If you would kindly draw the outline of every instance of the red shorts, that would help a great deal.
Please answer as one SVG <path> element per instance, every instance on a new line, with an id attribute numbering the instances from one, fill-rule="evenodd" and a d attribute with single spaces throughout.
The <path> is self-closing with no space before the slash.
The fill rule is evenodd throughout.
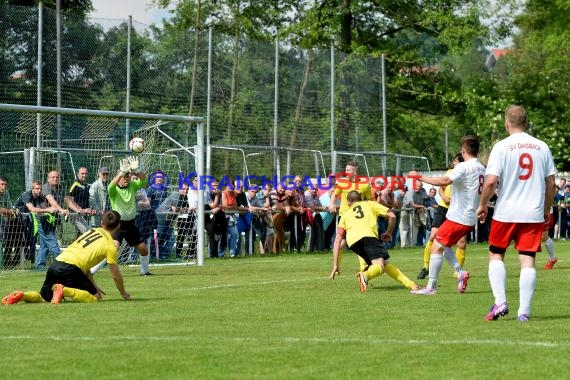
<path id="1" fill-rule="evenodd" d="M 474 230 L 474 226 L 469 226 L 465 225 L 446 219 L 443 223 L 439 228 L 436 235 L 435 239 L 439 244 L 447 247 L 451 247 L 455 245 L 460 239 L 468 233 Z"/>
<path id="2" fill-rule="evenodd" d="M 541 252 L 541 243 L 545 222 L 529 223 L 521 223 L 501 222 L 493 219 L 491 222 L 490 232 L 488 241 L 490 245 L 503 249 L 507 249 L 511 241 L 514 240 L 516 250 L 526 252 Z"/>

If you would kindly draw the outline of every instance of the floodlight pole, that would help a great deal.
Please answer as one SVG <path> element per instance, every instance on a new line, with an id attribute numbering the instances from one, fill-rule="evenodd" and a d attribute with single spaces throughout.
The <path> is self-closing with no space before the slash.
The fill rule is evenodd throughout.
<path id="1" fill-rule="evenodd" d="M 208 148 L 207 152 L 208 154 L 206 161 L 206 174 L 210 176 L 211 170 L 210 143 L 211 114 L 211 98 L 212 66 L 212 47 L 213 29 L 210 24 L 208 31 L 208 49 L 207 88 L 207 101 L 206 124 L 206 144 Z"/>
<path id="2" fill-rule="evenodd" d="M 335 128 L 335 115 L 334 111 L 335 107 L 335 57 L 334 44 L 331 43 L 330 60 L 330 121 L 330 140 L 331 162 L 331 168 L 332 172 L 336 172 L 336 165 L 335 142 L 334 144 L 335 136 L 334 130 Z"/>
<path id="3" fill-rule="evenodd" d="M 273 167 L 279 177 L 280 175 L 280 168 L 278 164 L 279 156 L 279 152 L 276 148 L 278 147 L 278 126 L 279 84 L 279 40 L 276 36 L 275 45 L 275 57 L 274 72 L 275 70 L 274 79 L 274 109 L 273 132 L 273 147 L 276 149 L 273 149 Z"/>
<path id="4" fill-rule="evenodd" d="M 43 6 L 41 0 L 38 4 L 38 27 L 37 62 L 38 60 L 37 69 L 37 106 L 42 106 L 42 91 L 43 55 L 42 57 L 43 49 Z M 36 113 L 36 147 L 41 147 L 41 129 L 42 117 L 41 113 Z"/>
<path id="5" fill-rule="evenodd" d="M 385 76 L 385 57 L 383 53 L 381 56 L 381 80 L 382 102 L 382 116 L 383 138 L 383 152 L 387 154 L 387 125 L 386 104 L 386 90 L 385 81 L 386 83 Z M 385 154 L 382 163 L 384 172 L 386 172 L 386 165 L 387 167 L 386 159 Z"/>
<path id="6" fill-rule="evenodd" d="M 61 71 L 61 40 L 61 0 L 56 0 L 56 67 L 56 95 L 57 107 L 61 109 L 61 78 L 62 74 Z M 58 114 L 56 118 L 57 122 L 56 123 L 57 147 L 61 149 L 61 123 L 62 125 L 61 115 Z M 58 170 L 59 168 L 59 161 L 58 163 Z"/>
<path id="7" fill-rule="evenodd" d="M 196 171 L 198 178 L 202 178 L 204 174 L 204 122 L 197 123 L 197 144 L 194 148 L 196 164 Z M 205 229 L 205 216 L 204 212 L 197 212 L 197 223 L 196 228 L 198 232 L 197 235 L 197 266 L 204 266 L 205 248 L 205 241 L 203 232 Z M 198 210 L 204 210 L 204 187 L 198 187 Z"/>
<path id="8" fill-rule="evenodd" d="M 126 100 L 125 111 L 130 113 L 131 91 L 131 45 L 132 23 L 132 15 L 128 15 L 128 24 L 127 47 L 127 60 L 126 83 Z M 130 119 L 127 118 L 125 121 L 125 149 L 129 146 L 130 130 Z"/>

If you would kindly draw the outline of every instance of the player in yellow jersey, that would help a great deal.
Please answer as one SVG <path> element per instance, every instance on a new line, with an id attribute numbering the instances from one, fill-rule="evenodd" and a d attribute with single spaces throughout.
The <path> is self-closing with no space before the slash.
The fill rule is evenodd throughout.
<path id="1" fill-rule="evenodd" d="M 2 302 L 4 305 L 17 303 L 21 301 L 37 303 L 50 301 L 55 304 L 59 304 L 64 296 L 79 302 L 94 302 L 100 300 L 105 293 L 99 287 L 95 282 L 90 270 L 94 265 L 106 259 L 115 284 L 124 300 L 131 300 L 130 296 L 125 289 L 122 276 L 117 263 L 118 253 L 111 234 L 119 227 L 120 215 L 114 211 L 108 211 L 101 216 L 101 228 L 93 228 L 82 234 L 59 255 L 55 259 L 48 269 L 44 283 L 39 293 L 34 291 L 25 292 L 21 291 L 16 291 L 3 298 Z"/>
<path id="2" fill-rule="evenodd" d="M 340 208 L 338 209 L 339 219 L 342 219 L 343 214 L 348 207 L 347 194 L 352 191 L 356 191 L 360 194 L 362 200 L 372 200 L 372 190 L 370 185 L 366 176 L 359 176 L 358 172 L 359 164 L 353 161 L 349 161 L 346 165 L 344 173 L 340 173 L 337 175 L 335 189 L 333 193 L 332 200 L 336 199 L 340 194 Z M 329 212 L 333 213 L 338 212 L 334 201 L 329 205 Z M 361 270 L 366 266 L 364 260 L 359 257 L 359 262 Z M 341 251 L 346 245 L 346 241 L 343 240 L 341 246 Z"/>
<path id="3" fill-rule="evenodd" d="M 451 185 L 440 187 L 438 193 L 440 197 L 438 201 L 438 206 L 435 210 L 434 219 L 432 223 L 429 236 L 423 254 L 423 266 L 418 275 L 417 274 L 417 279 L 425 279 L 429 273 L 429 264 L 432 245 L 440 225 L 445 221 L 452 194 Z M 457 242 L 456 258 L 461 266 L 463 266 L 465 261 L 465 254 L 467 243 L 466 237 L 464 236 Z M 445 175 L 450 174 L 455 166 L 459 163 L 464 161 L 461 153 L 457 153 L 454 157 L 450 168 L 446 171 Z"/>
<path id="4" fill-rule="evenodd" d="M 366 176 L 359 176 L 358 170 L 359 166 L 356 162 L 351 161 L 346 164 L 345 173 L 339 173 L 333 194 L 337 198 L 340 194 L 341 200 L 340 207 L 338 211 L 341 217 L 346 209 L 348 208 L 347 198 L 347 194 L 352 191 L 360 192 L 362 200 L 372 200 L 372 192 L 371 187 Z M 331 204 L 329 208 L 331 212 L 335 212 L 335 205 Z"/>
<path id="5" fill-rule="evenodd" d="M 412 281 L 396 267 L 387 261 L 390 257 L 383 243 L 378 237 L 377 219 L 380 215 L 389 219 L 387 230 L 380 238 L 384 241 L 390 241 L 396 218 L 393 212 L 378 203 L 371 201 L 362 201 L 361 194 L 357 191 L 352 191 L 347 194 L 347 207 L 339 223 L 333 249 L 333 268 L 329 278 L 333 279 L 340 274 L 340 258 L 342 241 L 346 239 L 348 246 L 365 262 L 365 266 L 357 274 L 360 290 L 365 293 L 369 281 L 385 272 L 390 276 L 411 290 L 416 290 L 420 287 Z"/>

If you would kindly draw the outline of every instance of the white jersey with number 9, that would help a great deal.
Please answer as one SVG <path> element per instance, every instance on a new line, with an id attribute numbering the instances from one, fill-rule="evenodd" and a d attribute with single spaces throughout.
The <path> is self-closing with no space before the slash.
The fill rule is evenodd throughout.
<path id="1" fill-rule="evenodd" d="M 495 144 L 490 155 L 486 175 L 494 175 L 499 177 L 499 191 L 493 219 L 503 222 L 528 223 L 544 222 L 545 177 L 557 174 L 550 149 L 544 142 L 523 132 L 519 132 L 511 135 Z"/>

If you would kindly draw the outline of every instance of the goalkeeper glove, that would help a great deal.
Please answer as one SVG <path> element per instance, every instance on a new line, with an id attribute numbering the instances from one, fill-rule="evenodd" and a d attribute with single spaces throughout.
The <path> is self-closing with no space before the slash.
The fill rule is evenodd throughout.
<path id="1" fill-rule="evenodd" d="M 140 173 L 139 166 L 140 168 L 140 163 L 138 157 L 133 156 L 129 156 L 127 159 L 129 164 L 130 170 L 132 173 L 136 174 Z"/>
<path id="2" fill-rule="evenodd" d="M 119 174 L 122 176 L 126 175 L 129 172 L 130 168 L 129 161 L 126 159 L 121 159 L 120 162 Z"/>

